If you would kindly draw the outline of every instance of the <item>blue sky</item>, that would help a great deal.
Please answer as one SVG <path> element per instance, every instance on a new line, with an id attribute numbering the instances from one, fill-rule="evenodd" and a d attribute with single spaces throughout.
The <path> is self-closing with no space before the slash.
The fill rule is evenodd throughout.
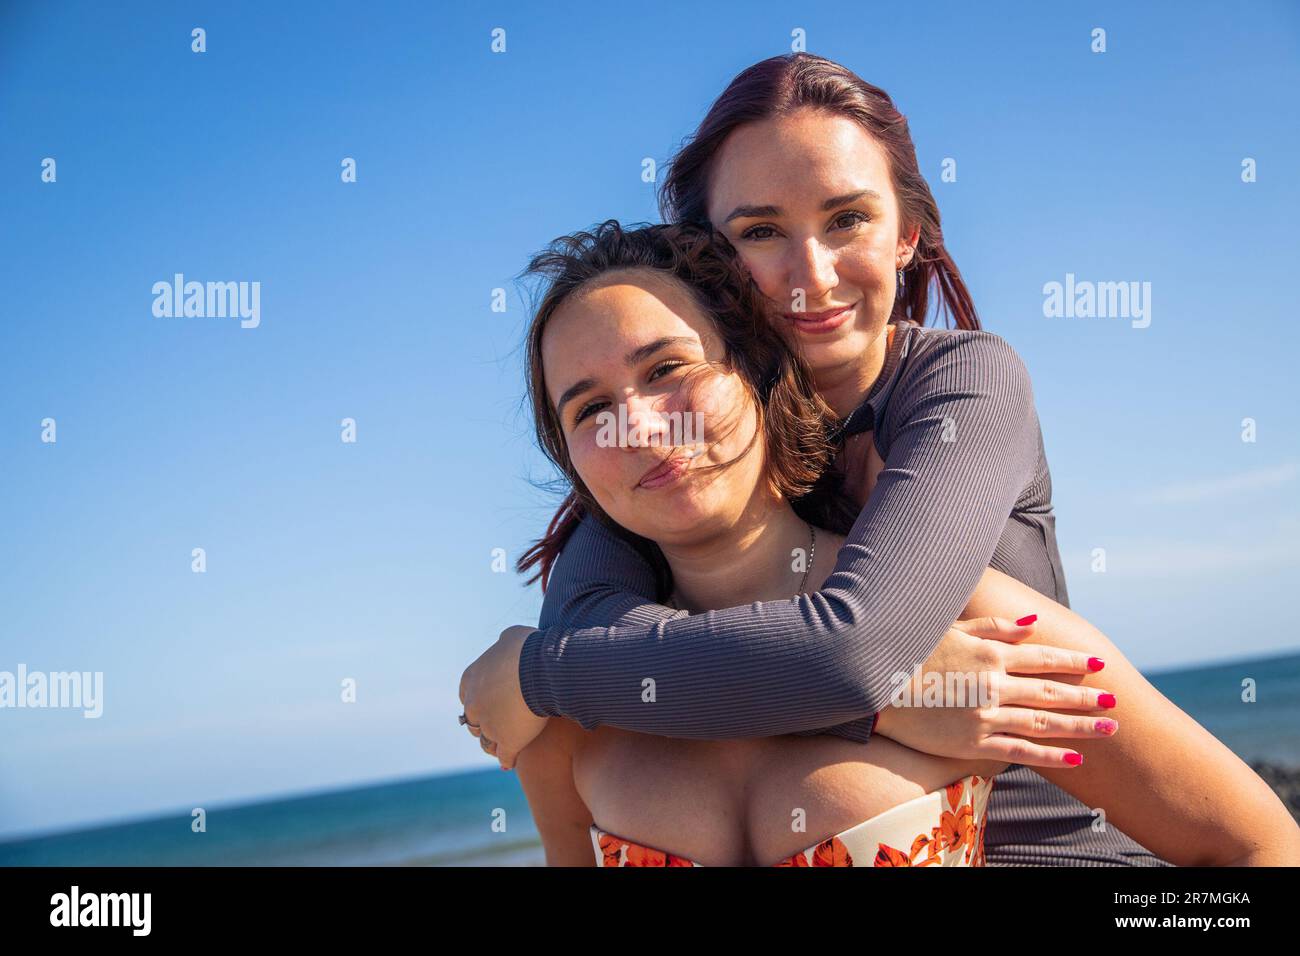
<path id="1" fill-rule="evenodd" d="M 89 721 L 73 710 L 0 710 L 0 835 L 486 764 L 456 720 L 459 673 L 506 625 L 535 621 L 541 594 L 490 568 L 494 547 L 514 558 L 542 530 L 555 501 L 529 482 L 549 475 L 529 435 L 518 349 L 527 313 L 513 278 L 548 240 L 604 219 L 655 221 L 654 187 L 640 180 L 643 156 L 665 161 L 736 72 L 789 48 L 791 33 L 890 92 L 907 117 L 952 250 L 988 329 L 1006 337 L 1029 365 L 1054 482 L 1059 536 L 1072 602 L 1146 669 L 1293 650 L 1291 600 L 1300 562 L 1300 442 L 1294 393 L 1296 237 L 1300 12 L 1285 2 L 1230 10 L 1216 4 L 1014 5 L 992 16 L 960 3 L 888 8 L 749 2 L 658 4 L 624 13 L 599 3 L 438 5 L 192 4 L 7 4 L 0 13 L 0 260 L 6 264 L 0 335 L 0 670 L 103 671 L 104 716 Z M 179 272 L 192 279 L 261 282 L 261 325 L 244 330 L 234 318 L 155 318 L 151 287 Z M 1044 317 L 1043 285 L 1076 280 L 1151 283 L 1151 321 Z M 340 680 L 356 680 L 357 703 L 339 702 Z M 342 158 L 357 160 L 357 183 L 340 182 Z M 509 290 L 507 313 L 489 309 L 495 287 Z M 357 420 L 357 442 L 340 442 L 341 419 Z M 492 28 L 506 28 L 506 53 L 490 52 Z M 191 573 L 192 548 L 206 549 L 207 573 Z M 191 52 L 192 28 L 207 30 L 207 52 Z M 939 181 L 944 158 L 957 160 L 957 182 Z M 40 441 L 44 418 L 57 420 L 57 443 Z M 1095 547 L 1107 549 L 1107 573 L 1090 570 Z M 1096 26 L 1106 28 L 1107 52 L 1089 50 Z M 1241 182 L 1243 158 L 1257 161 L 1257 182 Z M 43 158 L 55 158 L 57 181 L 41 182 Z M 1240 440 L 1245 417 L 1256 419 L 1257 441 Z"/>

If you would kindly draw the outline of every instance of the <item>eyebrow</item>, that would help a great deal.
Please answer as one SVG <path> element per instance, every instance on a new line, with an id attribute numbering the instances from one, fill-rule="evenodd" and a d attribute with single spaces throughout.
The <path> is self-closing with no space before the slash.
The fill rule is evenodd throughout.
<path id="1" fill-rule="evenodd" d="M 699 345 L 699 339 L 688 336 L 665 336 L 638 347 L 625 356 L 625 366 L 633 367 L 663 349 L 673 345 Z M 567 389 L 558 400 L 556 407 L 556 415 L 560 418 L 565 404 L 580 394 L 594 387 L 598 383 L 592 378 L 584 378 Z"/>
<path id="2" fill-rule="evenodd" d="M 723 220 L 724 224 L 738 218 L 753 218 L 783 215 L 783 208 L 773 205 L 742 205 L 737 207 Z M 851 203 L 861 199 L 873 199 L 878 201 L 882 199 L 881 195 L 870 188 L 826 199 L 822 205 L 822 211 L 830 211 L 837 207 Z"/>

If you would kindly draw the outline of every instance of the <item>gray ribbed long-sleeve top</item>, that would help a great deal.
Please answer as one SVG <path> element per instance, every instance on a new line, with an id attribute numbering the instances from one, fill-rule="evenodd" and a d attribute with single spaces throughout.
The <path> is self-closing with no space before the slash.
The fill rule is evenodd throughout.
<path id="1" fill-rule="evenodd" d="M 1068 607 L 1068 595 L 1056 543 L 1050 479 L 1028 372 L 1006 341 L 990 332 L 928 328 L 904 321 L 898 329 L 882 370 L 865 400 L 846 421 L 846 434 L 870 430 L 884 468 L 820 592 L 691 615 L 654 603 L 655 579 L 647 562 L 629 545 L 590 516 L 580 523 L 552 569 L 538 627 L 523 645 L 519 674 L 524 699 L 535 714 L 568 717 L 588 729 L 604 724 L 663 736 L 712 739 L 787 734 L 832 734 L 865 743 L 895 687 L 891 675 L 923 664 L 968 602 L 986 566 L 992 566 Z M 1089 808 L 1026 768 L 1014 766 L 998 776 L 991 801 L 985 854 L 989 864 L 1166 865 L 1112 826 L 1096 833 Z M 643 701 L 643 679 L 654 679 L 655 701 Z"/>

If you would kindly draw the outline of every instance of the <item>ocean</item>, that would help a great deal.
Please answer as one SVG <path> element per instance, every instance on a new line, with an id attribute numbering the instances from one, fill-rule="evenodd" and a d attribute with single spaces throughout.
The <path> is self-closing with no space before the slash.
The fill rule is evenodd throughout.
<path id="1" fill-rule="evenodd" d="M 516 774 L 501 771 L 495 764 L 483 769 L 207 810 L 206 833 L 192 833 L 190 812 L 0 842 L 0 865 L 151 866 L 311 865 L 544 866 L 542 848 Z M 1147 675 L 1155 686 L 1247 762 L 1262 761 L 1300 768 L 1300 653 Z M 1249 704 L 1242 700 L 1244 680 L 1254 680 L 1257 699 Z"/>

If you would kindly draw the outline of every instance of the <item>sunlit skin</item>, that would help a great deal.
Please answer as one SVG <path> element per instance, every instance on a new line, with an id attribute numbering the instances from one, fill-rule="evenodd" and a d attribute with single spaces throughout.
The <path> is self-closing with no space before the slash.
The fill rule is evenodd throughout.
<path id="1" fill-rule="evenodd" d="M 679 607 L 720 607 L 744 601 L 790 596 L 791 573 L 772 566 L 770 555 L 809 545 L 809 530 L 763 477 L 765 455 L 761 440 L 742 457 L 757 428 L 757 414 L 738 373 L 724 367 L 723 347 L 689 292 L 674 280 L 648 270 L 621 270 L 603 275 L 563 302 L 551 317 L 541 343 L 548 395 L 554 407 L 568 395 L 558 413 L 572 463 L 600 504 L 621 526 L 657 542 L 674 569 Z M 641 488 L 642 477 L 669 457 L 686 449 L 670 445 L 669 414 L 699 411 L 703 421 L 702 454 L 692 460 L 682 477 L 667 487 Z M 616 413 L 620 402 L 627 407 L 628 447 L 599 447 L 600 412 Z M 666 338 L 675 341 L 629 365 L 624 360 L 634 349 Z M 731 467 L 702 473 L 700 466 L 737 460 Z M 589 381 L 591 386 L 574 394 L 572 385 Z M 693 376 L 693 392 L 684 385 Z"/>
<path id="2" fill-rule="evenodd" d="M 638 271 L 607 278 L 557 311 L 542 339 L 543 366 L 550 401 L 568 398 L 560 415 L 576 471 L 612 519 L 660 543 L 694 611 L 750 600 L 787 598 L 800 589 L 786 556 L 802 542 L 803 523 L 762 478 L 762 445 L 709 481 L 698 473 L 652 490 L 637 483 L 670 450 L 640 442 L 633 448 L 595 443 L 589 419 L 609 402 L 624 401 L 634 415 L 668 411 L 676 403 L 707 409 L 706 428 L 717 414 L 738 414 L 736 432 L 716 444 L 740 449 L 758 426 L 753 399 L 723 362 L 705 316 L 673 282 Z M 993 775 L 1008 762 L 930 756 L 878 737 L 869 747 L 831 736 L 777 736 L 709 741 L 663 737 L 603 726 L 587 732 L 570 720 L 554 719 L 518 758 L 518 771 L 550 865 L 595 865 L 587 829 L 593 822 L 612 833 L 710 865 L 766 865 L 966 774 Z M 1275 796 L 1235 755 L 1159 694 L 1109 641 L 1085 621 L 1019 582 L 988 569 L 965 614 L 995 614 L 1008 607 L 1032 607 L 1043 615 L 1050 640 L 1064 647 L 1042 671 L 1072 674 L 1053 696 L 1072 714 L 1019 712 L 1026 722 L 1041 720 L 1089 756 L 1088 770 L 1041 771 L 1164 858 L 1182 864 L 1280 865 L 1300 860 L 1300 832 Z M 1130 739 L 1097 729 L 1097 694 L 1086 658 L 1101 653 L 1109 664 L 1102 678 L 1125 702 L 1105 723 L 1129 722 L 1137 732 Z M 1014 677 L 997 688 L 1003 703 L 1014 703 L 1017 690 L 1038 693 L 1038 682 Z M 690 402 L 669 377 L 694 371 L 703 377 Z M 862 489 L 868 496 L 884 464 L 874 455 L 867 464 Z M 831 567 L 813 562 L 806 588 L 821 589 Z M 789 826 L 794 807 L 806 814 L 806 831 Z M 823 530 L 818 537 L 836 551 L 844 539 Z M 1136 781 L 1138 789 L 1117 802 L 1121 784 Z M 646 348 L 667 338 L 673 344 L 650 353 Z M 1002 736 L 1003 745 L 1025 745 Z"/>
<path id="3" fill-rule="evenodd" d="M 1112 797 L 1119 781 L 1139 780 L 1148 798 L 1106 807 L 1112 821 L 1163 858 L 1179 864 L 1296 864 L 1299 832 L 1274 794 L 1232 754 L 1160 696 L 1104 637 L 1068 610 L 991 569 L 986 572 L 963 615 L 1041 613 L 1032 637 L 1047 648 L 1012 644 L 1026 636 L 988 633 L 972 638 L 951 628 L 924 666 L 938 673 L 991 669 L 1020 694 L 1015 700 L 1002 695 L 1000 716 L 960 708 L 900 709 L 890 732 L 916 746 L 994 759 L 1012 747 L 1012 762 L 1038 766 L 1054 782 L 1095 806 Z M 789 116 L 747 124 L 731 134 L 714 162 L 707 205 L 709 217 L 739 250 L 785 334 L 810 362 L 819 392 L 841 417 L 863 401 L 884 365 L 887 324 L 896 293 L 896 271 L 911 262 L 918 236 L 915 225 L 902 223 L 884 152 L 853 120 L 804 109 Z M 569 720 L 538 718 L 524 705 L 518 679 L 519 649 L 531 627 L 513 627 L 466 671 L 460 688 L 466 714 L 501 741 L 503 767 L 517 761 L 551 862 L 593 865 L 586 829 L 592 814 L 572 785 L 580 765 L 572 739 L 584 732 Z M 1114 690 L 1121 704 L 1108 714 L 1126 724 L 1130 732 L 1113 738 L 1092 731 L 1096 693 Z M 803 289 L 802 314 L 853 306 L 846 321 L 821 332 L 793 321 Z M 873 451 L 869 434 L 851 437 L 846 452 L 857 475 Z M 701 575 L 692 607 L 727 607 L 766 597 L 707 601 L 709 579 Z M 750 858 L 770 859 L 787 851 L 750 833 Z M 1062 744 L 1083 752 L 1093 773 L 1063 768 Z M 881 463 L 875 461 L 870 474 L 851 483 L 853 496 L 863 503 Z M 1046 695 L 1047 683 L 1005 674 L 1049 674 L 1068 683 Z M 800 758 L 817 760 L 824 738 L 802 738 Z M 894 742 L 880 736 L 872 742 L 873 759 L 887 759 Z M 772 814 L 789 811 L 790 792 L 773 791 Z M 1095 676 L 1082 662 L 1091 654 L 1106 658 L 1109 668 Z M 736 838 L 734 831 L 704 826 L 699 838 Z M 654 843 L 652 821 L 641 815 L 636 835 Z M 755 805 L 751 815 L 776 835 L 778 827 Z M 828 567 L 811 573 L 807 590 L 820 588 Z M 837 812 L 851 817 L 868 809 L 841 804 Z M 712 580 L 721 585 L 734 575 L 734 564 Z M 668 823 L 680 837 L 682 819 L 671 815 Z M 707 765 L 693 776 L 709 785 Z M 1072 699 L 1067 684 L 1076 684 L 1083 698 Z M 1221 822 L 1206 830 L 1206 814 Z M 489 754 L 497 755 L 496 743 L 483 744 Z M 1178 753 L 1172 767 L 1161 755 Z"/>
<path id="4" fill-rule="evenodd" d="M 911 262 L 918 236 L 916 227 L 902 222 L 885 152 L 859 124 L 845 117 L 806 107 L 789 115 L 745 124 L 728 135 L 715 160 L 707 201 L 709 220 L 737 249 L 769 303 L 781 331 L 801 349 L 815 376 L 818 391 L 842 418 L 858 407 L 884 366 L 886 329 L 896 296 L 898 270 Z M 797 314 L 796 290 L 804 290 L 804 313 L 817 313 L 852 305 L 852 313 L 838 328 L 825 332 L 806 332 L 790 316 Z"/>
<path id="5" fill-rule="evenodd" d="M 757 433 L 758 411 L 737 372 L 726 368 L 720 342 L 688 291 L 670 278 L 644 270 L 623 270 L 605 275 L 565 301 L 548 321 L 541 348 L 548 397 L 557 411 L 573 466 L 602 508 L 617 523 L 656 542 L 672 567 L 677 605 L 693 610 L 792 597 L 804 577 L 786 556 L 810 545 L 810 528 L 764 477 L 765 447 L 761 441 L 729 468 L 702 474 L 697 465 L 735 459 Z M 882 739 L 868 749 L 840 738 L 781 736 L 715 741 L 666 738 L 603 726 L 587 732 L 568 720 L 553 720 L 548 731 L 520 757 L 519 772 L 553 863 L 567 862 L 583 844 L 571 811 L 607 829 L 712 865 L 760 865 L 771 863 L 902 802 L 970 773 L 992 775 L 1005 763 L 931 757 Z M 706 452 L 670 485 L 649 489 L 638 482 L 678 448 L 651 444 L 671 412 L 703 411 Z M 633 445 L 621 447 L 598 442 L 598 414 L 625 403 L 629 422 L 650 422 Z M 822 528 L 806 589 L 822 586 L 844 538 Z M 551 838 L 556 798 L 567 801 L 565 839 Z M 538 762 L 555 759 L 558 739 L 571 769 L 566 780 Z M 794 805 L 806 811 L 810 831 L 793 831 L 788 821 Z M 681 386 L 690 374 L 699 378 L 693 391 Z M 671 343 L 649 353 L 647 347 L 665 339 Z"/>
<path id="6" fill-rule="evenodd" d="M 919 231 L 902 223 L 884 152 L 855 121 L 805 108 L 789 116 L 741 125 L 723 143 L 711 176 L 707 210 L 714 224 L 738 249 L 787 338 L 796 344 L 812 368 L 819 393 L 843 417 L 859 405 L 883 368 L 888 317 L 896 294 L 896 270 L 911 262 Z M 508 768 L 546 723 L 524 703 L 518 672 L 521 647 L 532 628 L 511 627 L 464 672 L 460 694 L 469 719 L 493 730 L 483 748 Z M 966 740 L 982 737 L 971 722 L 939 729 L 931 713 L 906 710 L 890 723 L 889 734 L 912 747 L 952 756 L 966 753 Z M 986 664 L 972 655 L 972 645 L 950 630 L 925 664 L 927 668 L 966 672 Z M 803 289 L 805 313 L 853 305 L 849 319 L 830 332 L 806 333 L 781 312 L 794 312 L 796 289 Z M 873 443 L 869 432 L 847 438 L 841 462 L 855 495 L 860 492 L 862 470 Z M 1057 755 L 1043 749 L 1019 761 L 1044 766 Z M 734 571 L 734 564 L 724 560 L 720 566 Z"/>

